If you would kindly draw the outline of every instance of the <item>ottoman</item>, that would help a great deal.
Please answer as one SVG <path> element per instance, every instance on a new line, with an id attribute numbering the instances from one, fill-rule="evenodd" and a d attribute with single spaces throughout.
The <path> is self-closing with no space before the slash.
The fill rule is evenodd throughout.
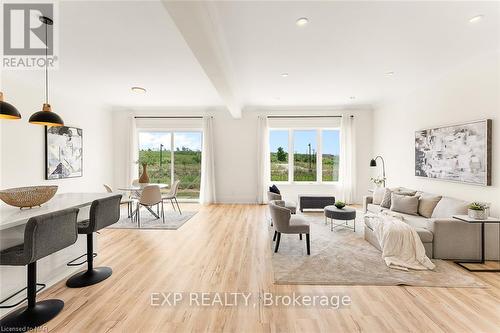
<path id="1" fill-rule="evenodd" d="M 355 228 L 356 210 L 351 208 L 343 207 L 345 208 L 339 209 L 333 205 L 324 207 L 325 221 L 327 225 L 329 217 L 331 224 L 331 232 L 334 228 L 339 227 L 347 228 L 353 230 L 355 233 Z M 335 224 L 333 220 L 340 220 L 345 222 L 341 224 Z M 352 221 L 354 222 L 352 227 L 348 225 L 348 221 Z"/>

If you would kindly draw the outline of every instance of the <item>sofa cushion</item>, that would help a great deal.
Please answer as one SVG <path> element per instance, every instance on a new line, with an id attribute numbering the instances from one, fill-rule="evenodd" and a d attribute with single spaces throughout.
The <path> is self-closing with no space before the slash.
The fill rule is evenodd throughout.
<path id="1" fill-rule="evenodd" d="M 385 190 L 386 189 L 382 187 L 378 187 L 374 189 L 373 196 L 373 204 L 378 205 L 380 205 L 384 197 Z"/>
<path id="2" fill-rule="evenodd" d="M 392 193 L 391 198 L 391 205 L 390 210 L 406 214 L 414 215 L 418 215 L 418 211 L 419 197 L 415 196 L 397 195 L 399 194 Z"/>
<path id="3" fill-rule="evenodd" d="M 392 189 L 393 192 L 400 195 L 413 196 L 418 192 L 415 190 L 403 187 L 397 187 Z"/>
<path id="4" fill-rule="evenodd" d="M 432 243 L 433 241 L 433 236 L 432 232 L 424 228 L 416 227 L 414 227 L 419 237 L 423 243 Z M 372 220 L 370 219 L 365 219 L 365 227 L 367 227 L 371 230 L 373 230 L 373 227 L 371 223 Z"/>
<path id="5" fill-rule="evenodd" d="M 437 195 L 425 192 L 417 192 L 416 195 L 420 197 L 419 202 L 419 206 L 418 211 L 419 215 L 423 216 L 424 217 L 429 218 L 431 217 L 434 210 L 439 201 L 441 200 L 442 196 Z"/>
<path id="6" fill-rule="evenodd" d="M 370 203 L 371 204 L 367 204 L 367 211 L 372 212 L 370 213 L 375 213 L 375 214 L 380 212 L 384 209 L 378 205 L 377 205 Z"/>
<path id="7" fill-rule="evenodd" d="M 389 209 L 391 205 L 391 200 L 392 190 L 388 188 L 385 188 L 384 195 L 382 201 L 381 200 L 380 206 L 384 208 L 388 208 Z"/>
<path id="8" fill-rule="evenodd" d="M 442 197 L 435 207 L 431 217 L 434 218 L 448 218 L 454 215 L 466 215 L 467 213 L 469 203 L 465 201 L 460 200 L 449 197 Z"/>

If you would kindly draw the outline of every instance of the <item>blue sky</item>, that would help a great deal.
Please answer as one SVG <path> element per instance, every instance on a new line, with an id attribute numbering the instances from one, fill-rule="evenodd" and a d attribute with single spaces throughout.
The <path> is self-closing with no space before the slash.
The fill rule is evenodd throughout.
<path id="1" fill-rule="evenodd" d="M 317 150 L 316 137 L 316 130 L 302 130 L 298 131 L 295 131 L 294 144 L 294 152 L 306 153 L 308 149 L 308 144 L 311 143 L 312 149 Z M 323 140 L 322 149 L 324 154 L 331 154 L 338 155 L 340 146 L 339 130 L 323 130 L 322 136 Z M 270 133 L 270 146 L 271 152 L 276 152 L 278 147 L 283 147 L 287 152 L 288 142 L 288 131 L 272 130 Z"/>
<path id="2" fill-rule="evenodd" d="M 160 144 L 164 144 L 164 149 L 169 150 L 171 143 L 171 132 L 139 132 L 139 145 L 140 149 L 146 149 L 159 150 Z M 197 150 L 201 151 L 201 145 L 202 141 L 201 132 L 185 132 L 181 133 L 174 133 L 174 143 L 175 149 L 185 147 L 189 148 L 192 150 Z"/>

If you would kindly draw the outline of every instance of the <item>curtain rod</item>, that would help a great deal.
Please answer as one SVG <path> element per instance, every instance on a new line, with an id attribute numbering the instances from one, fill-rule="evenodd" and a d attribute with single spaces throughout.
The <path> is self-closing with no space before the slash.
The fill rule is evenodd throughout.
<path id="1" fill-rule="evenodd" d="M 267 116 L 267 118 L 341 118 L 344 116 L 320 116 L 316 115 L 318 116 Z M 351 114 L 350 117 L 354 118 L 353 114 L 352 116 Z"/>
<path id="2" fill-rule="evenodd" d="M 203 117 L 201 116 L 134 116 L 135 119 L 203 119 Z M 213 118 L 212 116 L 209 117 Z"/>

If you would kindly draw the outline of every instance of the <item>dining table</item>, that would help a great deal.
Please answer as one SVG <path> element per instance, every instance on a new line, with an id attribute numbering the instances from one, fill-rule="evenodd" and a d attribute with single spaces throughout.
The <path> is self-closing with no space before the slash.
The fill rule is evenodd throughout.
<path id="1" fill-rule="evenodd" d="M 118 190 L 131 193 L 134 197 L 140 198 L 141 194 L 142 191 L 148 186 L 157 186 L 161 189 L 164 189 L 169 188 L 169 185 L 164 183 L 141 183 L 137 184 L 134 184 L 118 187 Z M 159 219 L 160 217 L 157 213 L 152 210 L 150 206 L 145 206 L 148 211 L 156 218 Z M 133 211 L 132 215 L 132 219 L 133 218 L 135 214 Z"/>

